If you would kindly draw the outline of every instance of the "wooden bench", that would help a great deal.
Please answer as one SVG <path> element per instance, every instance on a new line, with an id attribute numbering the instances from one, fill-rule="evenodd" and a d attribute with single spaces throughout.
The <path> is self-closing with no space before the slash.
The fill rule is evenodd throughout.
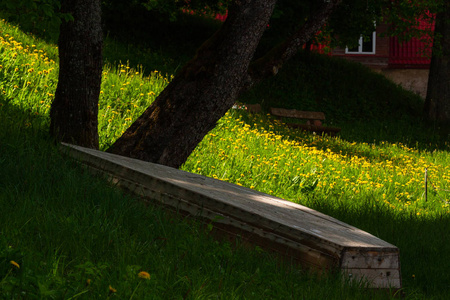
<path id="1" fill-rule="evenodd" d="M 399 254 L 398 248 L 366 232 L 326 215 L 301 205 L 247 188 L 226 182 L 164 166 L 100 151 L 67 144 L 62 144 L 63 152 L 87 166 L 94 173 L 106 176 L 116 185 L 132 192 L 149 202 L 158 203 L 178 212 L 182 212 L 203 220 L 213 225 L 214 229 L 223 235 L 240 238 L 254 245 L 258 245 L 267 250 L 273 250 L 305 266 L 321 271 L 339 269 L 343 275 L 352 280 L 367 280 L 370 287 L 399 289 L 402 285 L 401 280 Z"/>
<path id="2" fill-rule="evenodd" d="M 325 115 L 323 112 L 303 111 L 299 111 L 294 109 L 274 108 L 270 108 L 270 113 L 277 118 L 282 120 L 283 118 L 303 120 L 306 120 L 306 124 L 286 122 L 287 125 L 294 128 L 302 129 L 302 130 L 314 132 L 320 135 L 324 133 L 334 136 L 342 129 L 335 127 L 327 127 L 323 126 L 323 122 L 325 119 Z"/>

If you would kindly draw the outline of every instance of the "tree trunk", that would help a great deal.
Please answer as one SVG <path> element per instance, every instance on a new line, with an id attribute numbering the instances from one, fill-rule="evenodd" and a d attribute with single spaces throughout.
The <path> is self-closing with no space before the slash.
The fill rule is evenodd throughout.
<path id="1" fill-rule="evenodd" d="M 450 125 L 450 4 L 447 0 L 443 5 L 443 11 L 437 14 L 436 18 L 435 33 L 435 40 L 433 48 L 433 52 L 431 61 L 429 77 L 427 94 L 424 107 L 424 116 L 431 121 L 436 121 L 441 124 Z"/>
<path id="2" fill-rule="evenodd" d="M 98 149 L 99 145 L 98 136 L 98 101 L 101 83 L 102 63 L 102 44 L 103 40 L 101 26 L 101 15 L 100 0 L 61 0 L 61 9 L 62 13 L 70 13 L 73 17 L 73 21 L 63 22 L 60 27 L 60 36 L 58 41 L 60 65 L 59 78 L 54 100 L 50 112 L 51 121 L 50 128 L 50 133 L 56 140 L 75 144 L 86 147 Z"/>
<path id="3" fill-rule="evenodd" d="M 234 103 L 242 86 L 250 62 L 261 37 L 270 19 L 276 0 L 243 0 L 237 1 L 229 8 L 229 14 L 227 20 L 215 35 L 204 43 L 199 49 L 195 58 L 188 63 L 152 104 L 108 150 L 109 152 L 157 163 L 177 168 L 181 166 L 190 154 L 207 133 L 215 126 L 218 121 Z"/>
<path id="4" fill-rule="evenodd" d="M 282 43 L 277 46 L 265 55 L 252 63 L 249 70 L 249 79 L 245 84 L 244 89 L 248 89 L 261 80 L 277 74 L 283 65 L 290 59 L 308 42 L 321 30 L 334 10 L 343 0 L 327 0 L 322 3 L 316 11 L 312 13 L 300 29 Z"/>
<path id="5" fill-rule="evenodd" d="M 313 14 L 299 31 L 264 57 L 250 66 L 252 57 L 271 16 L 276 0 L 238 0 L 230 7 L 227 20 L 218 32 L 201 46 L 195 58 L 186 65 L 155 101 L 108 150 L 108 152 L 178 168 L 184 163 L 190 154 L 209 131 L 214 128 L 217 122 L 232 106 L 240 93 L 265 77 L 275 75 L 280 67 L 299 50 L 324 24 L 333 10 L 342 0 L 325 1 L 319 10 Z"/>

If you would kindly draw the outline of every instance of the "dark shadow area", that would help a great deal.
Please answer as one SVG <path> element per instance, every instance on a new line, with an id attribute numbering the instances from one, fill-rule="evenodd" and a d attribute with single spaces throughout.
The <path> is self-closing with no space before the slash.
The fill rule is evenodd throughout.
<path id="1" fill-rule="evenodd" d="M 2 135 L 9 136 L 16 135 L 18 136 L 23 135 L 27 137 L 33 137 L 34 140 L 44 140 L 51 141 L 50 135 L 48 133 L 48 119 L 43 116 L 37 115 L 30 110 L 25 111 L 7 101 L 4 95 L 0 93 L 0 128 L 2 132 Z M 5 143 L 5 139 L 0 139 L 0 144 Z"/>
<path id="2" fill-rule="evenodd" d="M 214 19 L 186 13 L 177 15 L 176 21 L 170 20 L 170 16 L 147 10 L 138 6 L 130 6 L 122 10 L 103 8 L 103 15 L 104 30 L 106 37 L 105 41 L 104 56 L 105 61 L 112 63 L 128 61 L 131 66 L 143 65 L 145 73 L 158 69 L 161 73 L 174 74 L 189 60 L 193 58 L 199 46 L 215 33 L 221 27 L 221 22 Z"/>
<path id="3" fill-rule="evenodd" d="M 366 205 L 368 210 L 357 210 L 344 206 L 333 208 L 325 203 L 329 201 L 340 201 L 336 199 L 329 199 L 325 201 L 316 198 L 312 195 L 313 201 L 310 207 L 368 232 L 400 248 L 400 259 L 403 285 L 405 294 L 410 295 L 419 291 L 434 299 L 442 299 L 446 297 L 441 287 L 446 286 L 450 279 L 450 274 L 442 271 L 450 267 L 450 262 L 447 256 L 450 250 L 450 242 L 448 232 L 450 224 L 450 214 L 443 213 L 434 217 L 422 217 L 413 213 L 409 215 L 396 213 L 391 209 L 380 204 L 381 199 L 367 199 L 374 205 Z"/>
<path id="4" fill-rule="evenodd" d="M 193 58 L 198 47 L 219 29 L 221 22 L 210 18 L 188 14 L 182 14 L 178 16 L 176 21 L 171 21 L 169 16 L 146 10 L 143 6 L 128 5 L 120 9 L 111 10 L 107 7 L 102 7 L 102 19 L 104 38 L 103 58 L 105 62 L 114 65 L 121 63 L 137 69 L 142 66 L 145 74 L 149 74 L 152 70 L 157 70 L 163 74 L 174 74 L 189 60 Z M 10 21 L 26 32 L 30 32 L 34 36 L 50 44 L 57 44 L 58 27 L 54 25 L 52 32 L 57 32 L 51 35 L 43 31 L 35 29 L 22 18 L 14 18 Z M 0 17 L 8 20 L 7 13 L 0 11 Z"/>
<path id="5" fill-rule="evenodd" d="M 381 75 L 358 63 L 350 62 L 343 59 L 314 53 L 299 52 L 294 58 L 283 67 L 275 77 L 266 80 L 240 97 L 240 102 L 252 104 L 260 103 L 265 113 L 269 112 L 271 106 L 306 111 L 319 111 L 324 112 L 326 117 L 325 126 L 340 127 L 340 137 L 351 142 L 363 142 L 371 144 L 383 141 L 394 143 L 399 143 L 422 150 L 449 149 L 449 141 L 445 126 L 441 126 L 425 120 L 422 115 L 424 100 L 412 92 L 407 91 Z"/>

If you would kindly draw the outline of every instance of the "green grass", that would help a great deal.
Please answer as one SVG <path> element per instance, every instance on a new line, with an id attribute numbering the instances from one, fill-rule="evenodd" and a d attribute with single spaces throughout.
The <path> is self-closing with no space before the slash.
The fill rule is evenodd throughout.
<path id="1" fill-rule="evenodd" d="M 43 133 L 39 121 L 2 102 L 1 117 L 0 151 L 1 155 L 0 192 L 1 213 L 0 218 L 0 292 L 3 299 L 71 299 L 79 296 L 83 299 L 103 299 L 111 297 L 145 299 L 251 298 L 254 294 L 268 298 L 278 296 L 300 298 L 306 288 L 320 294 L 320 286 L 312 287 L 306 285 L 314 279 L 301 271 L 291 267 L 278 265 L 272 257 L 262 252 L 245 250 L 239 245 L 214 242 L 203 227 L 192 221 L 183 220 L 156 207 L 148 206 L 115 190 L 100 179 L 94 179 L 61 155 Z M 355 288 L 346 287 L 338 289 L 345 295 L 357 292 Z M 139 278 L 138 274 L 143 271 L 150 274 L 150 280 Z M 339 280 L 330 278 L 328 284 L 338 286 Z"/>
<path id="2" fill-rule="evenodd" d="M 259 250 L 245 250 L 239 245 L 215 242 L 207 234 L 207 230 L 195 222 L 182 220 L 153 207 L 142 209 L 142 204 L 116 191 L 100 180 L 94 180 L 59 154 L 47 137 L 48 111 L 56 86 L 57 65 L 53 46 L 40 44 L 9 25 L 1 23 L 0 94 L 1 207 L 1 258 L 0 288 L 18 295 L 22 291 L 44 297 L 45 293 L 67 298 L 82 293 L 85 298 L 104 298 L 110 296 L 110 285 L 121 298 L 130 298 L 138 285 L 134 298 L 234 298 L 299 298 L 364 299 L 380 296 L 349 285 L 343 285 L 333 276 L 321 280 L 289 265 L 279 266 L 273 257 Z M 450 224 L 450 208 L 447 203 L 450 178 L 448 144 L 419 119 L 420 99 L 361 67 L 335 60 L 313 56 L 314 64 L 307 64 L 300 55 L 292 66 L 284 68 L 277 83 L 268 82 L 241 98 L 243 102 L 309 109 L 325 108 L 329 122 L 342 128 L 342 136 L 335 138 L 309 135 L 291 130 L 266 115 L 253 115 L 240 110 L 231 110 L 202 142 L 184 165 L 182 169 L 249 187 L 309 206 L 374 234 L 400 248 L 404 293 L 407 299 L 445 298 L 448 276 L 450 241 L 446 232 Z M 99 124 L 101 148 L 105 149 L 131 124 L 172 78 L 147 64 L 143 65 L 122 63 L 105 65 L 100 103 Z M 324 87 L 320 80 L 325 69 L 349 72 L 348 84 L 333 81 L 329 76 Z M 375 89 L 365 88 L 354 94 L 352 71 L 359 80 L 369 81 Z M 424 197 L 423 173 L 426 167 L 434 187 L 429 188 L 427 202 Z M 136 276 L 141 271 L 149 272 L 152 278 L 147 281 Z M 159 49 L 153 59 L 158 62 L 172 61 L 161 59 Z M 303 81 L 303 86 L 292 82 L 292 78 Z M 125 52 L 120 61 L 129 60 Z M 382 114 L 387 105 L 391 113 Z M 117 44 L 115 49 L 121 51 L 125 48 Z M 10 261 L 19 262 L 19 270 Z"/>

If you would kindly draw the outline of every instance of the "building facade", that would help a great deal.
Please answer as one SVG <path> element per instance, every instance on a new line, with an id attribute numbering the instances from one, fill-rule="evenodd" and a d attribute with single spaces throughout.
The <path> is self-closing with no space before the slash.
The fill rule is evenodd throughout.
<path id="1" fill-rule="evenodd" d="M 431 48 L 432 44 L 429 39 L 423 38 L 413 38 L 407 41 L 402 41 L 397 37 L 389 37 L 383 34 L 389 29 L 387 24 L 377 25 L 376 30 L 369 39 L 360 39 L 359 46 L 351 49 L 345 48 L 336 48 L 331 51 L 331 55 L 344 58 L 353 61 L 361 63 L 369 67 L 375 71 L 383 74 L 388 78 L 401 85 L 405 88 L 414 92 L 425 98 L 428 80 L 429 69 L 431 58 Z M 422 20 L 419 24 L 419 30 L 434 30 L 434 25 Z"/>

